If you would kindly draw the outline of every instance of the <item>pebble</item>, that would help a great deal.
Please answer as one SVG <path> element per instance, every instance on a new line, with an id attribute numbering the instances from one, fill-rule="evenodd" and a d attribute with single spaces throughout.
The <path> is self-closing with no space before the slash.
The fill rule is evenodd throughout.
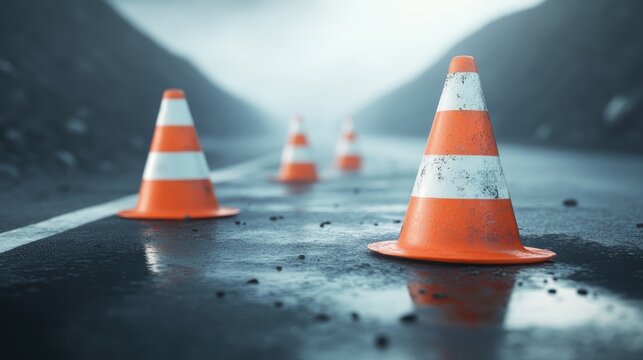
<path id="1" fill-rule="evenodd" d="M 432 297 L 436 299 L 443 299 L 447 297 L 447 294 L 445 293 L 435 293 L 431 295 L 433 296 Z"/>
<path id="2" fill-rule="evenodd" d="M 636 228 L 643 228 L 643 223 L 637 223 L 636 226 Z"/>
<path id="3" fill-rule="evenodd" d="M 358 313 L 354 312 L 353 313 L 352 311 L 351 316 L 352 321 L 356 322 L 360 320 L 360 317 Z"/>
<path id="4" fill-rule="evenodd" d="M 277 219 L 277 216 L 270 216 L 269 220 L 272 221 L 277 221 L 278 217 Z"/>
<path id="5" fill-rule="evenodd" d="M 393 220 L 393 223 L 401 223 L 401 220 Z"/>
<path id="6" fill-rule="evenodd" d="M 282 271 L 283 267 L 281 266 L 276 266 L 276 270 L 278 271 Z"/>
<path id="7" fill-rule="evenodd" d="M 326 322 L 330 320 L 330 317 L 326 314 L 322 313 L 315 315 L 315 320 L 318 321 L 322 322 Z"/>
<path id="8" fill-rule="evenodd" d="M 198 229 L 194 228 L 191 230 L 194 232 L 198 232 Z"/>
<path id="9" fill-rule="evenodd" d="M 588 294 L 588 290 L 583 288 L 579 288 L 578 290 L 577 288 L 577 294 L 580 295 L 584 296 Z"/>
<path id="10" fill-rule="evenodd" d="M 235 221 L 236 226 L 237 225 L 240 225 L 242 223 L 239 221 Z"/>
<path id="11" fill-rule="evenodd" d="M 225 297 L 225 292 L 223 291 L 217 291 L 216 293 L 216 297 L 218 298 L 222 298 Z"/>
<path id="12" fill-rule="evenodd" d="M 259 283 L 258 279 L 254 278 L 249 280 L 245 283 L 248 284 L 259 284 Z"/>
<path id="13" fill-rule="evenodd" d="M 375 337 L 375 346 L 378 348 L 383 349 L 388 347 L 390 342 L 387 336 L 382 334 L 380 334 Z"/>
<path id="14" fill-rule="evenodd" d="M 417 322 L 417 316 L 414 314 L 408 314 L 401 317 L 400 320 L 402 323 L 406 323 L 408 324 Z"/>
<path id="15" fill-rule="evenodd" d="M 280 308 L 282 308 L 284 305 L 284 303 L 280 301 L 275 301 L 275 304 L 274 302 L 275 307 Z"/>
<path id="16" fill-rule="evenodd" d="M 372 225 L 377 226 L 378 226 L 378 223 L 377 222 Z"/>
<path id="17" fill-rule="evenodd" d="M 578 206 L 578 202 L 576 199 L 568 198 L 563 201 L 563 205 L 567 207 L 574 207 Z"/>
<path id="18" fill-rule="evenodd" d="M 305 255 L 300 255 L 299 254 L 298 259 L 303 260 L 305 259 Z"/>
<path id="19" fill-rule="evenodd" d="M 326 225 L 330 225 L 332 223 L 329 221 L 325 221 L 320 223 L 320 227 L 322 228 Z"/>
<path id="20" fill-rule="evenodd" d="M 548 293 L 551 294 L 556 294 L 557 290 L 555 289 L 548 289 Z"/>

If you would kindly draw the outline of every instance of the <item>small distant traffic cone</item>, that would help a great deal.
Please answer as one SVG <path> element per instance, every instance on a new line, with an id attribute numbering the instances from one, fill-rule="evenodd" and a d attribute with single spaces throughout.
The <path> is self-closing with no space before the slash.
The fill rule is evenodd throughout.
<path id="1" fill-rule="evenodd" d="M 525 247 L 521 243 L 512 204 L 500 162 L 497 148 L 481 87 L 475 60 L 468 56 L 457 56 L 452 60 L 420 168 L 416 180 L 403 226 L 398 240 L 368 244 L 368 248 L 379 253 L 399 257 L 444 262 L 484 264 L 509 264 L 542 262 L 554 257 L 555 253 L 547 250 Z"/>
<path id="2" fill-rule="evenodd" d="M 136 208 L 119 212 L 119 216 L 124 218 L 139 219 L 177 220 L 187 218 L 212 218 L 236 215 L 240 213 L 238 209 L 220 207 L 216 198 L 213 186 L 210 180 L 207 162 L 200 145 L 191 114 L 183 90 L 169 89 L 164 93 L 150 150 L 145 167 Z"/>
<path id="3" fill-rule="evenodd" d="M 361 167 L 362 160 L 356 146 L 356 136 L 353 119 L 349 117 L 344 122 L 341 136 L 338 142 L 336 150 L 336 165 L 339 170 L 350 172 L 359 170 Z"/>
<path id="4" fill-rule="evenodd" d="M 287 142 L 282 153 L 281 166 L 277 180 L 286 183 L 311 183 L 318 180 L 315 164 L 310 153 L 308 141 L 303 129 L 303 118 L 297 114 L 291 122 Z"/>

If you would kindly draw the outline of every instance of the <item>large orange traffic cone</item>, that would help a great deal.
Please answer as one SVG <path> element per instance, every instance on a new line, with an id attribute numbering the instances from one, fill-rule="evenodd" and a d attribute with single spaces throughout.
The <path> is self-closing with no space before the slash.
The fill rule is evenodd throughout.
<path id="1" fill-rule="evenodd" d="M 512 205 L 500 162 L 491 124 L 487 111 L 474 58 L 467 56 L 457 56 L 452 60 L 422 161 L 416 180 L 403 226 L 398 240 L 368 244 L 369 249 L 387 255 L 425 260 L 460 263 L 495 264 L 529 263 L 545 261 L 556 256 L 552 251 L 524 247 L 521 243 Z"/>
<path id="2" fill-rule="evenodd" d="M 145 167 L 136 208 L 119 212 L 118 215 L 125 218 L 140 219 L 157 219 L 212 218 L 236 215 L 240 213 L 238 209 L 220 207 L 216 198 L 213 186 L 209 179 L 209 171 L 205 156 L 202 151 L 185 96 L 182 90 L 171 89 L 165 91 L 161 105 L 150 150 Z"/>
<path id="3" fill-rule="evenodd" d="M 349 117 L 344 122 L 341 136 L 338 142 L 336 150 L 336 164 L 337 168 L 343 171 L 358 171 L 361 167 L 362 160 L 356 146 L 356 136 L 353 119 Z"/>
<path id="4" fill-rule="evenodd" d="M 311 183 L 318 180 L 315 163 L 312 159 L 307 138 L 303 129 L 303 117 L 296 115 L 291 122 L 287 142 L 283 150 L 280 170 L 277 180 L 287 183 Z"/>

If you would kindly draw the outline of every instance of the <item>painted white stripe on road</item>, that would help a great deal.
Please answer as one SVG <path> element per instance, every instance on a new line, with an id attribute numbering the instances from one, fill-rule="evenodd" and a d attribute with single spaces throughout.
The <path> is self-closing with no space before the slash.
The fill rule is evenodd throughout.
<path id="1" fill-rule="evenodd" d="M 478 73 L 472 72 L 458 72 L 456 73 L 450 73 L 447 75 L 443 90 L 439 103 L 437 111 L 462 110 L 474 110 L 485 111 L 487 110 L 481 85 Z"/>
<path id="2" fill-rule="evenodd" d="M 186 99 L 162 99 L 161 105 L 157 119 L 156 126 L 177 125 L 193 125 L 193 119 Z"/>
<path id="3" fill-rule="evenodd" d="M 412 193 L 413 197 L 434 198 L 473 199 L 509 199 L 509 194 L 505 179 L 500 162 L 499 157 L 495 156 L 442 155 L 425 155 L 420 166 Z"/>
<path id="4" fill-rule="evenodd" d="M 77 210 L 20 228 L 0 233 L 0 254 L 17 247 L 31 243 L 87 224 L 113 215 L 120 210 L 134 207 L 138 196 L 134 194 L 101 204 Z M 212 171 L 209 175 L 212 180 L 218 184 L 232 181 L 250 175 L 278 158 L 278 153 L 273 153 L 246 162 Z"/>
<path id="5" fill-rule="evenodd" d="M 309 147 L 305 145 L 293 145 L 289 144 L 284 147 L 282 154 L 282 163 L 312 163 L 312 156 Z"/>
<path id="6" fill-rule="evenodd" d="M 208 178 L 208 167 L 205 155 L 200 151 L 195 152 L 150 152 L 147 159 L 143 175 L 143 180 L 196 180 Z"/>

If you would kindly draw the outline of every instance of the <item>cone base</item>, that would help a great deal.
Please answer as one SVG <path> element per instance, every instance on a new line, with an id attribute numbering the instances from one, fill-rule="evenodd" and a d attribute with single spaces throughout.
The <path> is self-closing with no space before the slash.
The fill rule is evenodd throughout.
<path id="1" fill-rule="evenodd" d="M 125 210 L 116 214 L 120 217 L 128 219 L 153 220 L 183 220 L 187 217 L 191 219 L 202 219 L 226 217 L 233 216 L 239 214 L 240 210 L 236 208 L 226 208 L 223 207 L 211 210 L 193 211 L 177 213 L 157 212 L 145 212 L 134 209 Z"/>
<path id="2" fill-rule="evenodd" d="M 392 240 L 368 244 L 368 249 L 384 255 L 419 260 L 453 263 L 476 264 L 523 264 L 543 262 L 552 259 L 556 254 L 552 251 L 530 247 L 524 247 L 524 251 L 519 250 L 515 251 L 491 254 L 455 253 L 442 253 L 434 251 L 425 251 L 414 249 L 405 249 L 398 247 L 398 240 Z"/>

